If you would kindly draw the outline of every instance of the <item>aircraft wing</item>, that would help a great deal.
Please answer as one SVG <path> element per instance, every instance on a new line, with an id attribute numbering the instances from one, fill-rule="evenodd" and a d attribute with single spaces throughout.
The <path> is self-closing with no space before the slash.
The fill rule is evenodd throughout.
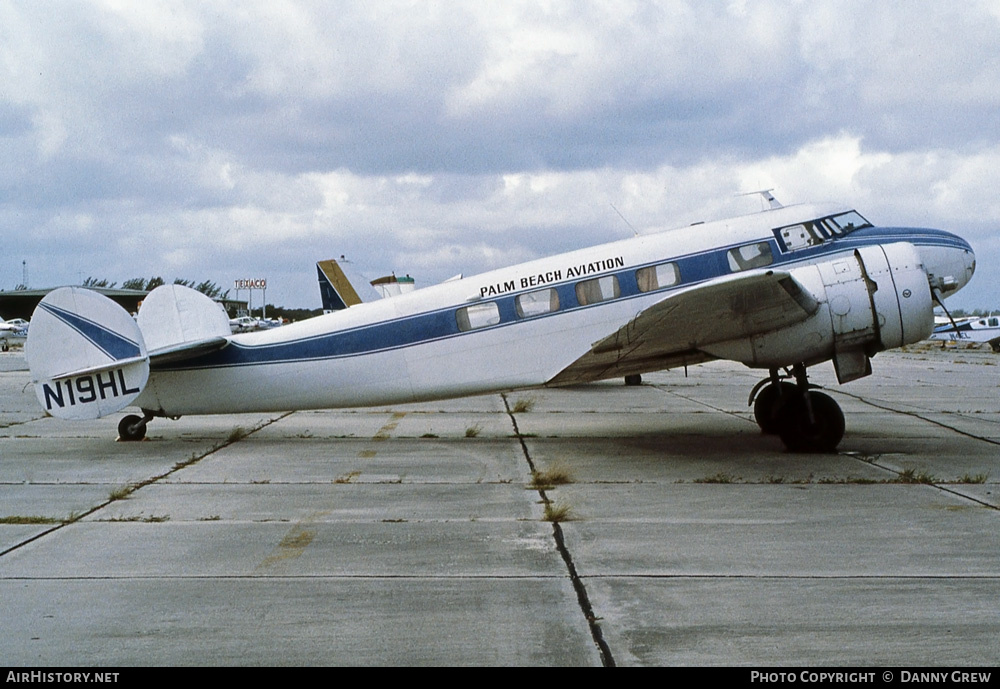
<path id="1" fill-rule="evenodd" d="M 804 320 L 816 312 L 819 304 L 809 291 L 787 272 L 771 270 L 740 274 L 671 294 L 641 312 L 619 329 L 593 344 L 590 350 L 548 381 L 547 385 L 557 386 L 603 379 L 633 373 L 698 363 L 716 358 L 700 348 L 710 344 L 743 338 L 780 329 Z"/>

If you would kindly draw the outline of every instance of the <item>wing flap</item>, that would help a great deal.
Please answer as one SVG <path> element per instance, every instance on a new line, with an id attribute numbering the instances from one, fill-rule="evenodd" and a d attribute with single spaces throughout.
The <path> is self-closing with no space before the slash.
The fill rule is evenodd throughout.
<path id="1" fill-rule="evenodd" d="M 552 378 L 547 385 L 563 385 L 703 362 L 716 358 L 701 349 L 707 345 L 756 335 L 789 326 L 806 319 L 817 311 L 819 304 L 812 294 L 786 271 L 760 271 L 735 275 L 728 278 L 667 295 L 658 302 L 647 308 L 615 332 L 594 343 L 590 350 Z"/>

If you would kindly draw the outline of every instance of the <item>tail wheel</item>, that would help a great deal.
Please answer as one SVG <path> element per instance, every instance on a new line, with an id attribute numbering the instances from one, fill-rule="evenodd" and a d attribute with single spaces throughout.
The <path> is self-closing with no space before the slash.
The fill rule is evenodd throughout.
<path id="1" fill-rule="evenodd" d="M 796 385 L 790 382 L 770 383 L 759 391 L 754 401 L 753 411 L 755 420 L 764 434 L 773 435 L 779 433 L 781 425 L 779 414 L 780 409 L 785 402 L 798 394 Z"/>
<path id="2" fill-rule="evenodd" d="M 145 439 L 147 423 L 144 418 L 136 415 L 126 415 L 120 422 L 118 426 L 119 439 L 122 441 L 140 441 Z"/>
<path id="3" fill-rule="evenodd" d="M 790 451 L 815 453 L 826 452 L 833 452 L 843 437 L 845 429 L 845 421 L 843 413 L 836 401 L 824 393 L 812 391 L 806 393 L 809 397 L 808 404 L 803 396 L 797 394 L 790 396 L 778 411 L 779 421 L 779 434 L 783 442 Z"/>

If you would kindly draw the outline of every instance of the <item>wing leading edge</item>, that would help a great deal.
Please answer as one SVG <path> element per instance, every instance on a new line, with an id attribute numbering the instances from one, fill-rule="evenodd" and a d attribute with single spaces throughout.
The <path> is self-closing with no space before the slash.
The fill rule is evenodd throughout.
<path id="1" fill-rule="evenodd" d="M 792 275 L 783 271 L 763 271 L 738 275 L 670 294 L 644 310 L 617 331 L 594 343 L 590 350 L 548 381 L 548 386 L 560 386 L 703 362 L 717 358 L 701 348 L 711 344 L 744 338 L 794 325 L 816 313 L 820 304 Z"/>

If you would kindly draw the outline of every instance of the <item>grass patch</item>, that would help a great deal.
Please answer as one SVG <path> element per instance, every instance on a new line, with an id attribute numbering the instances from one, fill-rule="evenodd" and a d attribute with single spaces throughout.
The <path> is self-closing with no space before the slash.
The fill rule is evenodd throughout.
<path id="1" fill-rule="evenodd" d="M 966 473 L 958 480 L 958 483 L 967 484 L 982 484 L 987 482 L 988 475 L 984 473 L 973 475 Z"/>
<path id="2" fill-rule="evenodd" d="M 15 525 L 42 525 L 59 524 L 64 523 L 64 520 L 55 518 L 38 516 L 9 516 L 5 517 L 0 517 L 0 524 Z"/>
<path id="3" fill-rule="evenodd" d="M 111 522 L 132 522 L 155 523 L 170 521 L 169 515 L 161 515 L 163 516 L 153 515 L 148 516 L 140 515 L 136 515 L 137 516 L 111 518 L 106 521 Z"/>
<path id="4" fill-rule="evenodd" d="M 539 490 L 550 488 L 555 486 L 568 484 L 574 482 L 568 467 L 556 464 L 546 469 L 541 471 L 536 470 L 532 470 L 531 475 L 532 475 L 531 488 Z"/>
<path id="5" fill-rule="evenodd" d="M 555 523 L 570 521 L 574 519 L 570 506 L 564 503 L 555 503 L 551 501 L 546 501 L 544 508 L 543 521 Z"/>
<path id="6" fill-rule="evenodd" d="M 134 490 L 133 485 L 126 485 L 124 486 L 117 486 L 111 489 L 108 497 L 109 501 L 114 501 L 126 499 Z"/>
<path id="7" fill-rule="evenodd" d="M 818 480 L 818 483 L 827 485 L 831 484 L 840 485 L 868 485 L 882 483 L 883 481 L 870 478 L 848 476 L 844 478 L 825 477 Z"/>
<path id="8" fill-rule="evenodd" d="M 893 482 L 907 484 L 933 484 L 937 481 L 934 476 L 925 470 L 917 471 L 914 469 L 905 469 L 900 473 L 898 478 Z"/>
<path id="9" fill-rule="evenodd" d="M 179 461 L 173 465 L 172 471 L 176 471 L 182 469 L 201 459 L 201 457 L 196 453 L 192 453 L 192 455 L 186 460 Z"/>
<path id="10" fill-rule="evenodd" d="M 482 430 L 482 427 L 478 424 L 466 428 L 465 433 L 465 438 L 473 438 L 478 437 Z"/>
<path id="11" fill-rule="evenodd" d="M 226 443 L 234 443 L 243 439 L 249 435 L 249 432 L 241 426 L 237 426 L 231 430 L 226 439 Z"/>
<path id="12" fill-rule="evenodd" d="M 429 439 L 435 439 L 440 437 L 436 434 L 428 432 L 421 435 L 420 438 Z"/>
<path id="13" fill-rule="evenodd" d="M 511 413 L 524 413 L 532 411 L 537 401 L 532 397 L 526 397 L 524 398 L 520 398 L 516 400 L 511 408 Z"/>

